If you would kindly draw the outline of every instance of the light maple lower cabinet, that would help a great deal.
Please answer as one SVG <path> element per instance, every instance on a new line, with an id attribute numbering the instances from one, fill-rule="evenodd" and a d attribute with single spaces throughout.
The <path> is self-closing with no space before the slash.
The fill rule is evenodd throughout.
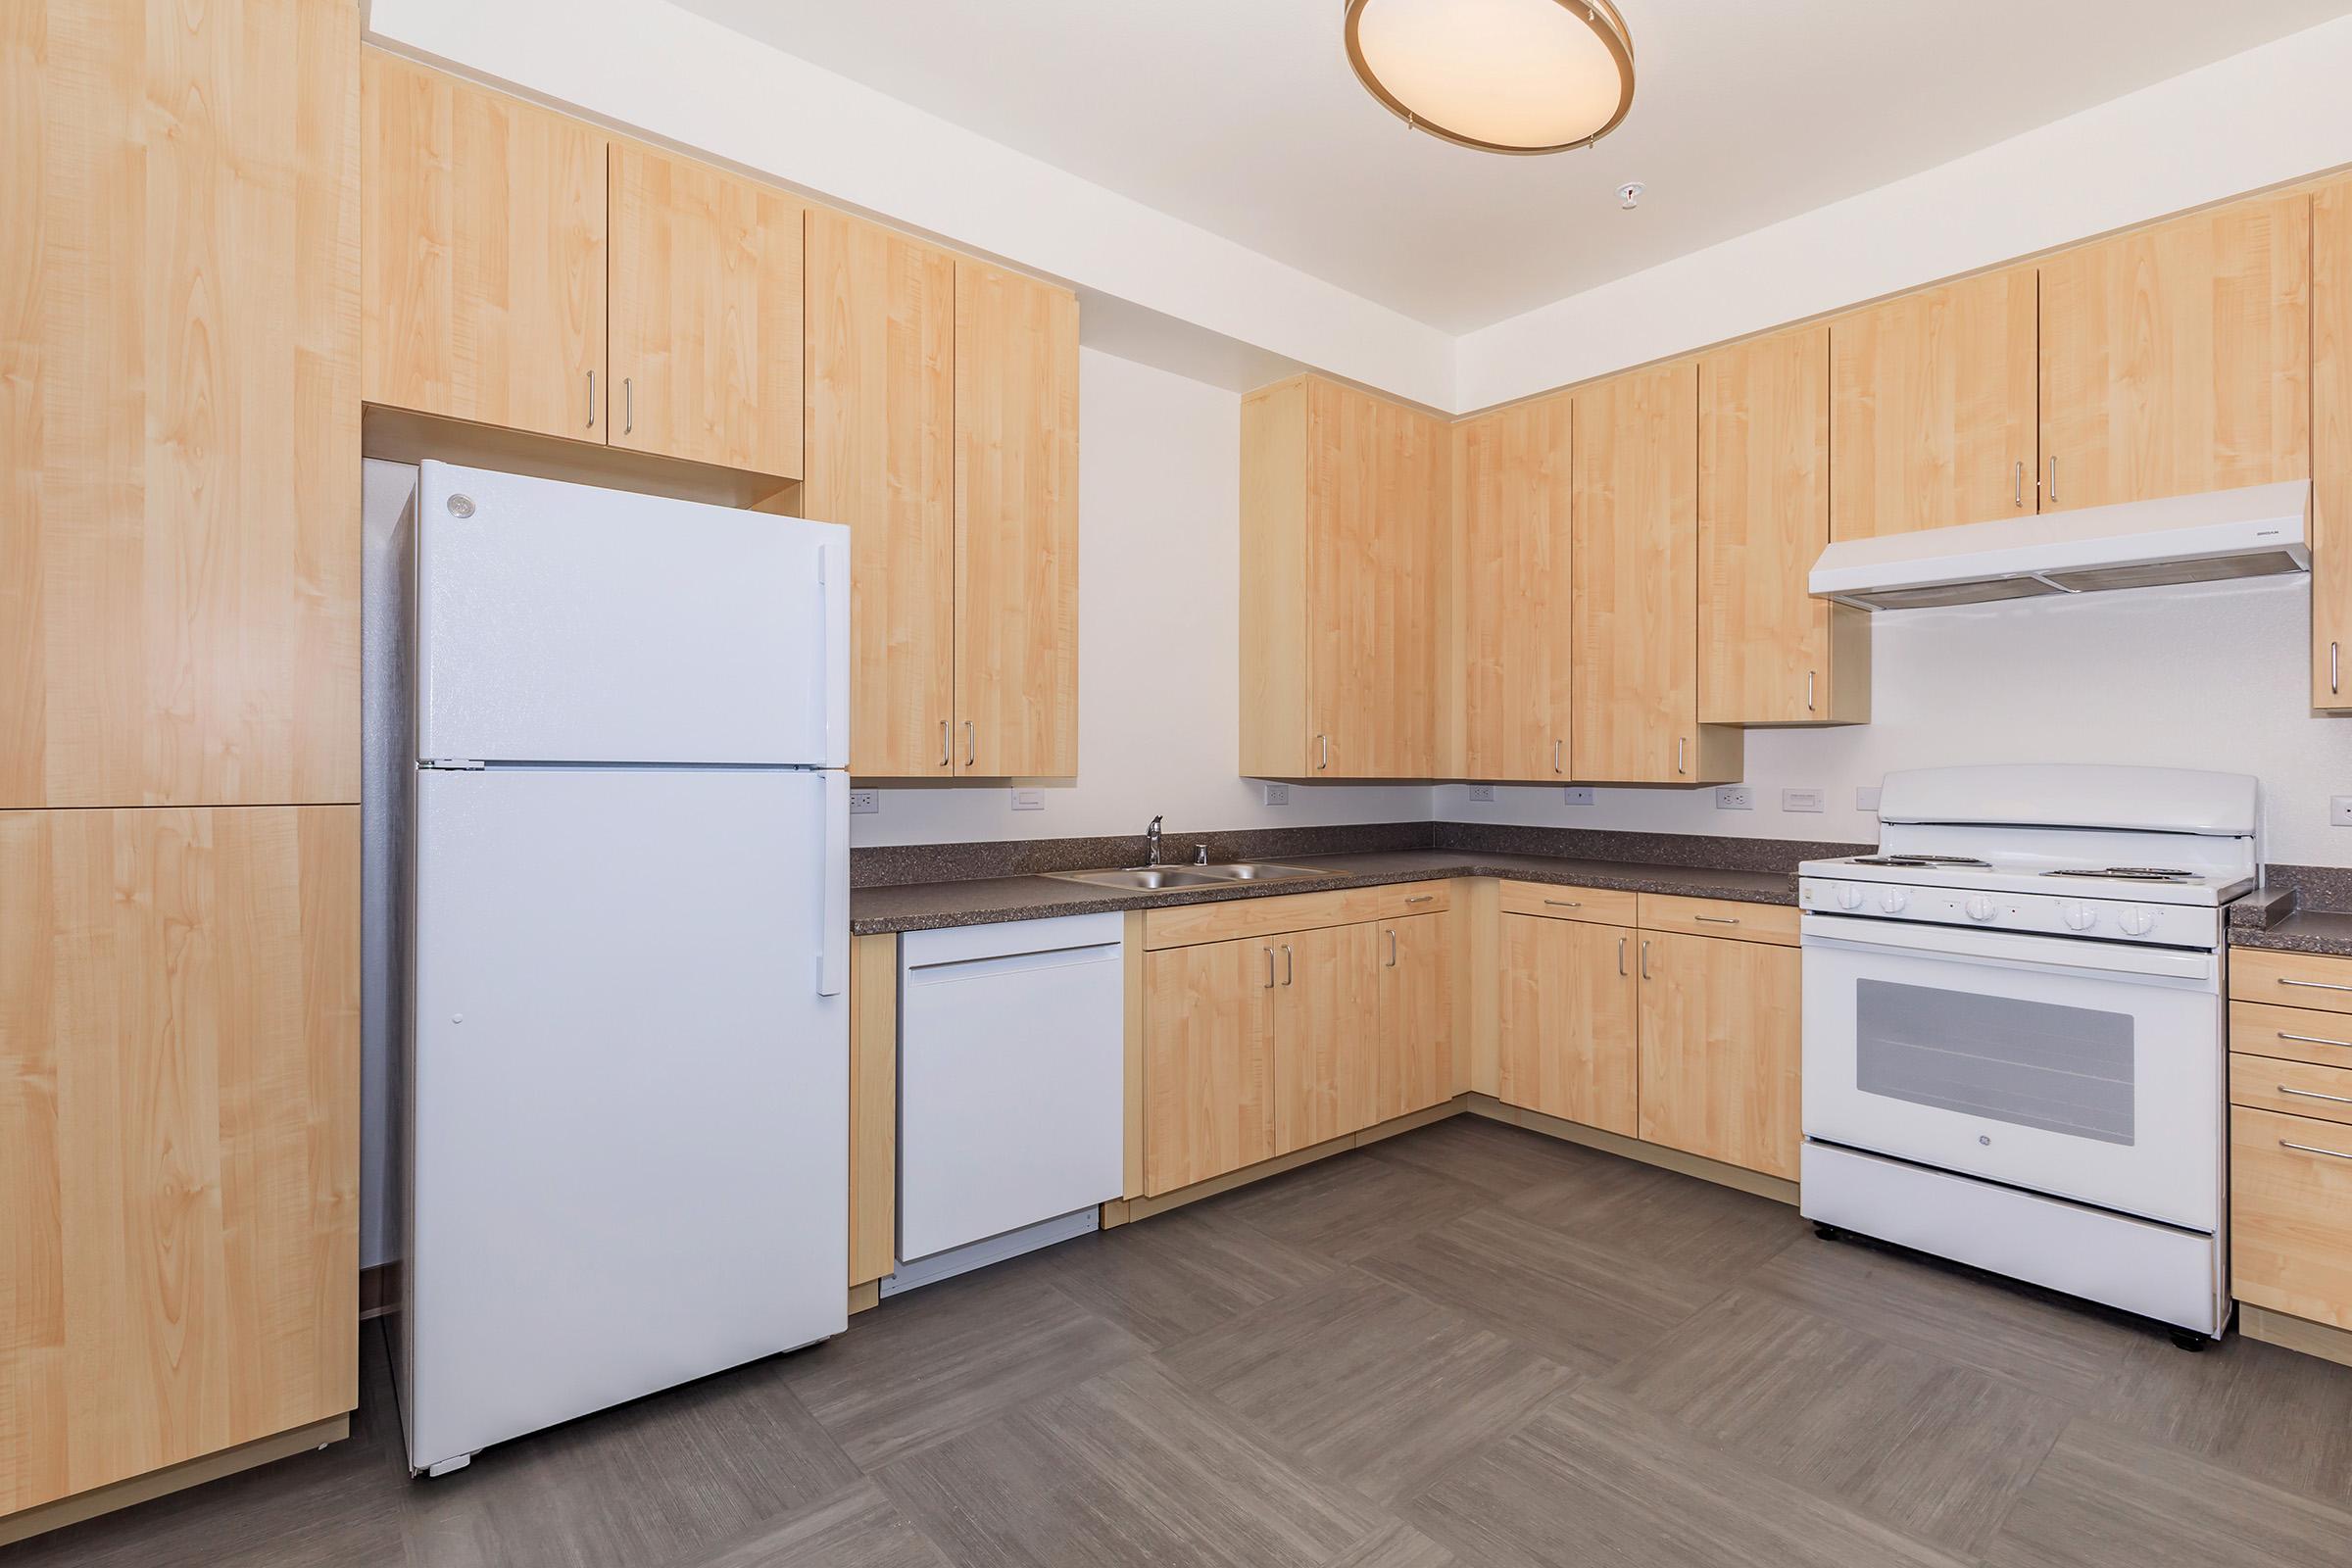
<path id="1" fill-rule="evenodd" d="M 1799 1084 L 1799 954 L 1792 946 L 1642 930 L 1638 936 L 1641 1139 L 1789 1180 L 1796 1180 L 1801 1137 Z"/>
<path id="2" fill-rule="evenodd" d="M 1454 914 L 1443 912 L 1386 921 L 1373 928 L 1378 968 L 1377 1028 L 1369 1075 L 1369 1103 L 1362 1125 L 1372 1125 L 1440 1103 L 1454 1094 L 1456 971 Z"/>
<path id="3" fill-rule="evenodd" d="M 1156 1196 L 1273 1156 L 1276 1152 L 1273 993 L 1279 982 L 1278 958 L 1270 940 L 1244 939 L 1152 952 L 1144 960 L 1146 1112 L 1145 1193 Z"/>
<path id="4" fill-rule="evenodd" d="M 1641 934 L 1629 927 L 1507 912 L 1499 915 L 1498 1097 L 1507 1103 L 1630 1137 L 1638 1134 L 1637 989 L 1632 951 Z"/>
<path id="5" fill-rule="evenodd" d="M 1275 1154 L 1287 1153 L 1353 1132 L 1369 1123 L 1380 985 L 1375 963 L 1374 927 L 1366 923 L 1283 934 L 1266 940 L 1273 951 L 1278 977 L 1269 994 L 1273 1017 Z"/>

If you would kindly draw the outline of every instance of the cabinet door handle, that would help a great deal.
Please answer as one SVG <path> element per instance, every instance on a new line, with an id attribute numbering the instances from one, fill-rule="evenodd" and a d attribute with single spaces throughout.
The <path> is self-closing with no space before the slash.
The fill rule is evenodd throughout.
<path id="1" fill-rule="evenodd" d="M 943 769 L 952 767 L 952 755 L 950 731 L 950 720 L 943 717 L 941 725 L 942 760 L 940 764 Z"/>
<path id="2" fill-rule="evenodd" d="M 1711 923 L 1729 925 L 1737 925 L 1740 923 L 1739 917 L 1728 917 L 1712 916 L 1700 914 L 1692 916 L 1693 920 L 1698 923 Z"/>
<path id="3" fill-rule="evenodd" d="M 2321 1037 L 2315 1037 L 2281 1031 L 2277 1031 L 2277 1038 L 2283 1041 L 2322 1045 L 2346 1049 L 2352 1049 L 2352 1042 L 2333 1040 Z"/>
<path id="4" fill-rule="evenodd" d="M 596 422 L 596 373 L 592 368 L 587 371 L 588 414 L 587 418 L 587 428 L 594 429 Z"/>
<path id="5" fill-rule="evenodd" d="M 1581 901 L 1575 901 L 1544 899 L 1544 904 L 1550 906 L 1571 907 L 1582 907 Z"/>
<path id="6" fill-rule="evenodd" d="M 2022 509 L 2025 504 L 2023 493 L 2023 475 L 2025 464 L 2020 459 L 2015 466 L 2015 487 L 2013 500 L 2016 508 Z"/>
<path id="7" fill-rule="evenodd" d="M 1816 710 L 1816 671 L 1808 670 L 1806 677 L 1806 690 L 1805 705 L 1808 712 Z"/>
<path id="8" fill-rule="evenodd" d="M 1677 743 L 1677 770 L 1678 774 L 1686 772 L 1686 759 L 1687 737 L 1678 736 Z"/>
<path id="9" fill-rule="evenodd" d="M 2297 1089 L 2281 1084 L 2277 1086 L 2278 1094 L 2300 1098 L 2308 1098 L 2335 1103 L 2352 1104 L 2352 1097 L 2340 1096 Z"/>
<path id="10" fill-rule="evenodd" d="M 2279 1140 L 2279 1147 L 2290 1150 L 2352 1161 L 2352 1153 L 2291 1142 L 2286 1140 Z"/>
<path id="11" fill-rule="evenodd" d="M 1396 928 L 1392 927 L 1385 931 L 1389 941 L 1389 949 L 1388 967 L 1394 967 L 1397 966 L 1398 949 L 1398 940 Z"/>
<path id="12" fill-rule="evenodd" d="M 2049 458 L 2049 475 L 2047 499 L 2054 504 L 2058 502 L 2058 458 L 2054 455 Z"/>
<path id="13" fill-rule="evenodd" d="M 1291 945 L 1285 944 L 1280 947 L 1284 959 L 1284 976 L 1283 983 L 1286 987 L 1295 984 L 1295 955 Z"/>
<path id="14" fill-rule="evenodd" d="M 976 767 L 976 727 L 975 722 L 967 719 L 964 723 L 967 742 L 967 768 Z"/>
<path id="15" fill-rule="evenodd" d="M 1563 772 L 1562 755 L 1563 751 L 1563 743 L 1561 739 L 1555 738 L 1553 753 L 1553 763 L 1555 774 Z"/>
<path id="16" fill-rule="evenodd" d="M 1620 936 L 1617 953 L 1617 972 L 1621 977 L 1627 975 L 1627 938 Z"/>
<path id="17" fill-rule="evenodd" d="M 1650 977 L 1649 958 L 1650 941 L 1645 939 L 1641 943 L 1639 958 L 1641 979 L 1646 980 Z"/>
<path id="18" fill-rule="evenodd" d="M 1319 749 L 1319 760 L 1317 765 L 1318 769 L 1328 769 L 1328 734 L 1319 734 L 1317 738 Z"/>
<path id="19" fill-rule="evenodd" d="M 633 378 L 624 377 L 624 436 L 633 433 Z"/>
<path id="20" fill-rule="evenodd" d="M 2331 641 L 2329 647 L 2329 684 L 2331 696 L 2339 692 L 2339 643 Z"/>
<path id="21" fill-rule="evenodd" d="M 1408 896 L 1403 902 L 1407 905 L 1413 905 L 1434 902 L 1434 895 Z"/>
<path id="22" fill-rule="evenodd" d="M 1271 989 L 1276 986 L 1276 975 L 1274 950 L 1269 946 L 1262 949 L 1266 961 L 1266 979 L 1264 988 Z"/>
<path id="23" fill-rule="evenodd" d="M 2320 989 L 2342 992 L 2352 991 L 2352 984 L 2319 982 L 2278 977 L 2276 982 L 2282 986 L 2295 988 Z"/>

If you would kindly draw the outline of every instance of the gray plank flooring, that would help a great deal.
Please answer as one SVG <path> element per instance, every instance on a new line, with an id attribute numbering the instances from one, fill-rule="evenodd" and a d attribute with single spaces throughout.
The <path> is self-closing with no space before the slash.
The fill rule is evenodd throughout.
<path id="1" fill-rule="evenodd" d="M 7 1568 L 983 1568 L 1163 1564 L 1246 1568 L 1511 1568 L 1516 1565 L 1990 1568 L 2341 1568 L 2352 1561 L 2352 1371 L 2235 1338 L 2199 1356 L 2122 1316 L 1887 1250 L 1819 1241 L 1787 1206 L 1465 1116 L 1178 1211 L 890 1300 L 836 1340 L 489 1450 L 466 1472 L 419 1484 L 407 1479 L 382 1335 L 368 1332 L 355 1436 L 327 1449 L 0 1550 Z"/>

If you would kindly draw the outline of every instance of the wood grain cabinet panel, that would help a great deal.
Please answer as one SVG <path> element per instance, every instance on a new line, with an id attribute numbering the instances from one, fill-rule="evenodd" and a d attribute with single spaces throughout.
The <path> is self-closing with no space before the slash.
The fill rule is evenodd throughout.
<path id="1" fill-rule="evenodd" d="M 607 413 L 611 446 L 794 479 L 803 472 L 803 237 L 801 205 L 778 189 L 617 139 L 610 151 L 610 367 L 614 404 Z"/>
<path id="2" fill-rule="evenodd" d="M 1078 306 L 1068 291 L 965 259 L 955 267 L 954 349 L 955 770 L 964 775 L 1068 777 L 1078 773 Z"/>
<path id="3" fill-rule="evenodd" d="M 1499 915 L 1498 1096 L 1504 1102 L 1630 1137 L 1638 1134 L 1637 985 L 1633 953 L 1641 934 L 1620 926 L 1507 912 Z"/>
<path id="4" fill-rule="evenodd" d="M 2240 1105 L 2230 1110 L 2231 1293 L 2236 1298 L 2336 1328 L 2352 1330 L 2352 1127 Z"/>
<path id="5" fill-rule="evenodd" d="M 1455 556 L 1459 574 L 1456 635 L 1462 646 L 1460 776 L 1483 780 L 1558 782 L 1575 775 L 1569 748 L 1572 700 L 1570 615 L 1574 588 L 1571 572 L 1570 396 L 1561 394 L 1478 416 L 1454 426 L 1453 481 L 1459 504 Z"/>
<path id="6" fill-rule="evenodd" d="M 2313 201 L 2312 388 L 2313 497 L 2310 521 L 2312 564 L 2312 707 L 2326 711 L 2352 709 L 2352 182 L 2339 182 L 2321 189 Z"/>
<path id="7" fill-rule="evenodd" d="M 1455 916 L 1447 912 L 1383 922 L 1374 927 L 1378 1024 L 1370 1069 L 1369 1103 L 1361 1125 L 1373 1125 L 1439 1103 L 1454 1095 L 1456 1044 Z"/>
<path id="8" fill-rule="evenodd" d="M 2231 951 L 2228 971 L 2229 994 L 2233 1003 L 2250 1003 L 2336 1013 L 2352 1013 L 2352 960 L 2321 955 L 2242 948 Z M 2318 1026 L 2309 1032 L 2326 1035 L 2336 1033 L 2328 1020 L 2315 1017 L 2309 1021 Z"/>
<path id="9" fill-rule="evenodd" d="M 896 1265 L 899 936 L 881 933 L 852 939 L 850 976 L 849 1172 L 848 1285 L 858 1286 L 892 1274 Z"/>
<path id="10" fill-rule="evenodd" d="M 1275 1094 L 1275 1153 L 1288 1153 L 1360 1129 L 1370 1123 L 1380 986 L 1375 964 L 1375 926 L 1367 923 L 1284 934 L 1271 940 L 1281 975 L 1273 991 Z"/>
<path id="11" fill-rule="evenodd" d="M 0 808 L 354 802 L 360 776 L 360 269 L 358 12 L 344 0 L 253 0 L 235 7 L 152 7 L 129 0 L 29 0 L 9 8 L 0 91 L 8 111 L 5 242 L 0 242 Z"/>
<path id="12" fill-rule="evenodd" d="M 2297 193 L 2232 205 L 2058 254 L 2040 265 L 2040 510 L 2048 512 L 2310 477 L 2311 198 Z"/>
<path id="13" fill-rule="evenodd" d="M 341 1414 L 357 1402 L 360 808 L 358 806 L 0 812 L 0 1512 L 10 1512 Z"/>
<path id="14" fill-rule="evenodd" d="M 949 254 L 870 223 L 813 207 L 806 213 L 806 465 L 801 511 L 808 517 L 849 525 L 852 539 L 852 773 L 860 777 L 934 777 L 952 774 L 955 594 L 954 437 L 956 260 Z"/>
<path id="15" fill-rule="evenodd" d="M 606 374 L 608 138 L 591 125 L 371 48 L 363 54 L 362 193 L 366 204 L 362 396 L 368 402 L 559 437 L 604 443 L 612 402 Z"/>
<path id="16" fill-rule="evenodd" d="M 1831 324 L 1831 531 L 1839 541 L 1970 523 L 2035 512 L 2037 504 L 2037 272 L 2030 266 L 1923 290 L 1840 318 Z"/>
<path id="17" fill-rule="evenodd" d="M 1861 612 L 1809 596 L 1808 574 L 1830 540 L 1830 468 L 1829 328 L 1811 326 L 1706 356 L 1698 365 L 1699 720 L 1730 724 L 1865 723 L 1869 716 L 1869 617 Z"/>
<path id="18" fill-rule="evenodd" d="M 1577 777 L 1594 781 L 1697 784 L 1738 778 L 1743 754 L 1740 731 L 1698 723 L 1697 386 L 1695 366 L 1687 362 L 1610 378 L 1573 394 L 1573 707 L 1571 751 Z"/>
<path id="19" fill-rule="evenodd" d="M 1150 953 L 1145 958 L 1145 1194 L 1155 1197 L 1276 1154 L 1274 1002 L 1279 956 L 1271 940 L 1237 940 Z"/>
<path id="20" fill-rule="evenodd" d="M 1799 956 L 1794 950 L 1767 944 L 1641 931 L 1636 969 L 1640 977 L 1640 1136 L 1647 1141 L 1789 1180 L 1797 1179 L 1800 1133 L 1799 1061 Z"/>

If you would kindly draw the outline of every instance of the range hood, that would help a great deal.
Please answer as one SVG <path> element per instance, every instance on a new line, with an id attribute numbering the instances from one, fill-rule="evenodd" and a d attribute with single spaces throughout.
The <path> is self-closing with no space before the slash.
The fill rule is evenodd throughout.
<path id="1" fill-rule="evenodd" d="M 1831 543 L 1809 574 L 1810 595 L 1871 611 L 1934 607 L 2308 571 L 2308 479 Z"/>

